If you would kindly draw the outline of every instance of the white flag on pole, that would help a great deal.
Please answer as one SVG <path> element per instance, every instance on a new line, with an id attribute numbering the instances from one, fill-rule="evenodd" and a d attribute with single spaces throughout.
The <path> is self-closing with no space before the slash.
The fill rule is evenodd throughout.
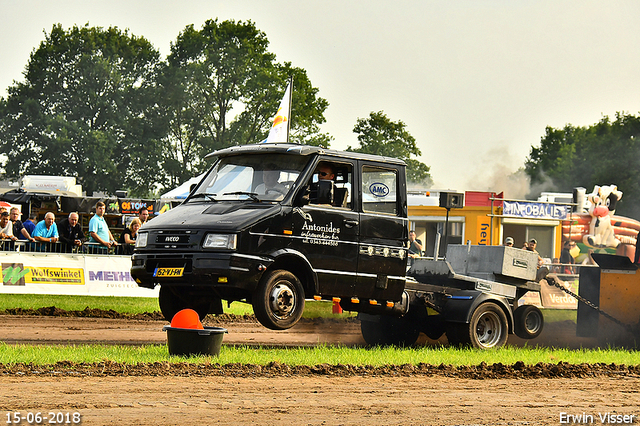
<path id="1" fill-rule="evenodd" d="M 268 136 L 265 142 L 268 143 L 284 143 L 288 142 L 288 126 L 290 107 L 290 97 L 291 83 L 289 83 L 287 87 L 283 98 L 278 109 Z"/>

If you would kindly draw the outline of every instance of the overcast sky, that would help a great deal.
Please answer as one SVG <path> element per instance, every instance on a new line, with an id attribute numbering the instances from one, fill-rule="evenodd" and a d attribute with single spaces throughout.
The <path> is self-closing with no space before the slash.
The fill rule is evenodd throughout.
<path id="1" fill-rule="evenodd" d="M 198 29 L 207 18 L 252 20 L 266 35 L 279 62 L 288 61 L 306 70 L 313 85 L 330 104 L 323 129 L 335 138 L 331 148 L 341 149 L 358 144 L 353 129 L 357 119 L 367 117 L 371 111 L 383 110 L 392 121 L 403 120 L 424 155 L 419 159 L 430 166 L 436 189 L 507 191 L 507 196 L 513 197 L 503 178 L 522 167 L 532 145 L 538 145 L 546 126 L 561 127 L 568 123 L 586 127 L 618 112 L 640 113 L 640 1 L 486 0 L 347 1 L 343 0 L 303 1 L 228 0 L 186 1 L 90 1 L 20 1 L 0 0 L 0 94 L 6 97 L 6 88 L 21 78 L 31 52 L 57 22 L 67 29 L 74 24 L 129 29 L 132 34 L 146 37 L 165 57 L 179 32 L 192 23 Z"/>

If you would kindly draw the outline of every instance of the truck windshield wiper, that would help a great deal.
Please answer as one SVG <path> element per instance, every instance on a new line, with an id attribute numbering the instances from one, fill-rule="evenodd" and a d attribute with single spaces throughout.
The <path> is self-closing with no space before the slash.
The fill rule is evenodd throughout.
<path id="1" fill-rule="evenodd" d="M 236 191 L 238 192 L 231 192 L 222 194 L 225 195 L 246 195 L 250 197 L 253 201 L 259 202 L 261 200 L 256 196 L 259 194 L 250 192 Z"/>
<path id="2" fill-rule="evenodd" d="M 189 198 L 189 200 L 196 198 L 206 198 L 208 202 L 209 201 L 217 201 L 214 197 L 218 195 L 216 194 L 206 193 L 202 192 L 204 193 L 198 193 Z"/>

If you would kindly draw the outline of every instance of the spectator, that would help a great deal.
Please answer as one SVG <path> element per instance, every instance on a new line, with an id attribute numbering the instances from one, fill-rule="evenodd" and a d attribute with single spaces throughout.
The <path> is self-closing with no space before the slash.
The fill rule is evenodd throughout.
<path id="1" fill-rule="evenodd" d="M 23 224 L 24 227 L 30 235 L 33 235 L 33 232 L 36 226 L 37 218 L 37 214 L 33 213 L 32 212 L 29 217 Z"/>
<path id="2" fill-rule="evenodd" d="M 40 221 L 36 226 L 33 233 L 33 238 L 38 242 L 55 243 L 59 240 L 59 235 L 56 223 L 55 222 L 55 215 L 51 212 L 47 212 L 43 221 Z"/>
<path id="3" fill-rule="evenodd" d="M 409 241 L 408 256 L 413 259 L 422 256 L 423 245 L 421 240 L 416 238 L 416 234 L 413 230 L 409 232 Z"/>
<path id="4" fill-rule="evenodd" d="M 149 212 L 148 208 L 143 206 L 143 207 L 140 208 L 138 212 L 138 218 L 140 221 L 140 225 L 142 225 L 146 223 L 148 221 L 149 217 Z"/>
<path id="5" fill-rule="evenodd" d="M 69 253 L 73 251 L 73 249 L 78 249 L 82 247 L 85 236 L 79 223 L 78 224 L 79 217 L 78 213 L 72 211 L 69 216 L 58 224 L 58 229 L 60 237 L 60 242 L 62 243 L 63 251 Z"/>
<path id="6" fill-rule="evenodd" d="M 10 219 L 10 214 L 5 209 L 0 215 L 0 239 L 16 241 L 18 238 L 13 235 L 13 225 Z"/>
<path id="7" fill-rule="evenodd" d="M 17 237 L 18 239 L 23 240 L 28 240 L 34 243 L 35 239 L 32 238 L 30 233 L 25 227 L 21 220 L 19 220 L 20 210 L 16 207 L 12 207 L 9 212 L 10 216 L 10 220 L 12 221 L 13 225 L 13 235 Z"/>
<path id="8" fill-rule="evenodd" d="M 89 241 L 91 243 L 96 243 L 100 245 L 102 250 L 110 248 L 113 246 L 117 246 L 117 243 L 113 237 L 104 218 L 106 207 L 103 202 L 98 202 L 96 205 L 96 214 L 91 219 L 89 223 L 89 233 L 91 237 Z"/>
<path id="9" fill-rule="evenodd" d="M 514 239 L 511 237 L 507 237 L 504 242 L 504 246 L 513 247 L 514 243 Z"/>
<path id="10" fill-rule="evenodd" d="M 562 272 L 565 274 L 574 274 L 573 268 L 571 265 L 575 264 L 575 260 L 571 254 L 570 251 L 572 247 L 575 247 L 576 243 L 568 240 L 564 242 L 559 261 L 562 265 Z"/>
<path id="11" fill-rule="evenodd" d="M 138 218 L 134 218 L 131 222 L 129 226 L 125 228 L 120 237 L 118 242 L 123 245 L 123 254 L 128 255 L 133 254 L 133 250 L 137 237 L 138 231 L 141 226 L 141 222 Z"/>
<path id="12" fill-rule="evenodd" d="M 536 249 L 537 245 L 537 240 L 535 239 L 531 239 L 529 242 L 528 247 L 527 249 L 537 254 L 538 256 L 538 269 L 544 262 L 544 261 L 537 251 Z"/>

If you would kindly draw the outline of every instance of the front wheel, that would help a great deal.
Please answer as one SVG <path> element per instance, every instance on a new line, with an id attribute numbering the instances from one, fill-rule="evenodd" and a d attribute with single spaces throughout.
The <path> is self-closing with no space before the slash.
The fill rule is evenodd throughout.
<path id="1" fill-rule="evenodd" d="M 487 302 L 478 306 L 475 310 L 469 323 L 449 323 L 447 327 L 447 337 L 451 345 L 468 346 L 480 349 L 493 349 L 502 347 L 506 343 L 508 336 L 508 324 L 506 315 L 498 305 L 492 302 Z"/>
<path id="2" fill-rule="evenodd" d="M 285 270 L 274 270 L 267 273 L 263 276 L 257 289 L 252 298 L 252 303 L 255 316 L 262 325 L 270 329 L 277 330 L 284 330 L 290 328 L 296 324 L 301 317 L 303 312 L 305 303 L 304 290 L 300 282 L 296 276 L 290 272 Z"/>
<path id="3" fill-rule="evenodd" d="M 166 320 L 170 322 L 175 314 L 181 310 L 189 308 L 194 310 L 198 313 L 200 320 L 203 320 L 209 311 L 211 303 L 210 301 L 202 300 L 201 298 L 191 297 L 189 301 L 179 295 L 174 288 L 161 285 L 159 293 L 159 305 L 162 313 Z"/>

